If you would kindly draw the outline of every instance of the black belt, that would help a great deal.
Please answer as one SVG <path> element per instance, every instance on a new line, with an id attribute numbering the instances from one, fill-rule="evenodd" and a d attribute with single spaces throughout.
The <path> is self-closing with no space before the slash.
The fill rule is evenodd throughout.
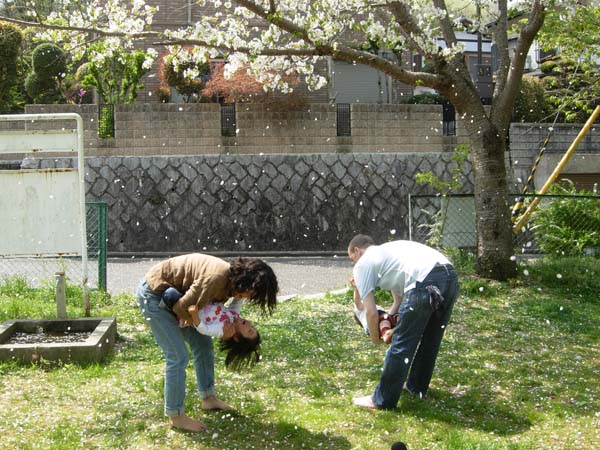
<path id="1" fill-rule="evenodd" d="M 449 271 L 454 270 L 454 268 L 452 264 L 444 264 L 436 263 L 436 264 L 430 272 L 431 273 L 444 270 L 444 271 L 448 272 Z"/>

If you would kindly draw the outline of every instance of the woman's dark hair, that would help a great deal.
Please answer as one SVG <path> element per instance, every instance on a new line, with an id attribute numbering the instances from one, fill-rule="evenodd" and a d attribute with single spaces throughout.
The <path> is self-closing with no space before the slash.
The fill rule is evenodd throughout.
<path id="1" fill-rule="evenodd" d="M 270 266 L 260 259 L 254 258 L 246 258 L 238 257 L 231 265 L 229 270 L 230 278 L 234 292 L 254 291 L 254 295 L 249 301 L 249 303 L 260 307 L 263 314 L 271 314 L 275 308 L 276 304 L 276 297 L 278 290 L 278 283 L 277 278 Z"/>
<path id="2" fill-rule="evenodd" d="M 241 371 L 245 369 L 253 367 L 260 359 L 260 350 L 261 338 L 258 332 L 256 338 L 250 339 L 244 337 L 238 334 L 238 339 L 222 339 L 219 346 L 220 350 L 227 352 L 225 363 L 226 368 L 236 371 Z"/>

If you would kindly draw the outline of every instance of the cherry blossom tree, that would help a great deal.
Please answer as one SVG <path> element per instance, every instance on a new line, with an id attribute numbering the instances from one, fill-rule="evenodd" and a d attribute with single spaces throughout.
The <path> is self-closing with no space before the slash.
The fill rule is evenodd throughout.
<path id="1" fill-rule="evenodd" d="M 243 66 L 261 83 L 285 92 L 291 89 L 284 75 L 294 73 L 303 77 L 311 88 L 321 88 L 327 81 L 315 72 L 315 65 L 320 58 L 329 57 L 355 64 L 363 64 L 378 70 L 403 83 L 433 88 L 454 104 L 468 133 L 474 174 L 477 232 L 477 258 L 479 275 L 503 281 L 515 273 L 505 160 L 506 138 L 528 51 L 542 26 L 548 9 L 563 8 L 566 21 L 577 2 L 554 0 L 536 0 L 524 2 L 501 0 L 448 1 L 440 0 L 328 0 L 312 1 L 290 0 L 199 0 L 207 12 L 200 21 L 181 28 L 162 32 L 150 31 L 153 10 L 141 0 L 126 2 L 114 0 L 63 0 L 67 14 L 53 13 L 44 22 L 44 33 L 55 42 L 67 42 L 76 52 L 90 36 L 107 39 L 115 45 L 131 46 L 133 40 L 144 39 L 172 47 L 193 46 L 193 51 L 184 53 L 197 61 L 224 57 L 227 62 L 224 73 L 233 74 Z M 493 98 L 489 109 L 484 105 L 469 72 L 463 46 L 455 35 L 469 25 L 469 30 L 490 33 L 497 47 L 499 67 L 496 73 Z M 428 72 L 413 71 L 401 56 L 411 52 L 420 54 L 428 61 Z M 396 61 L 371 50 L 375 47 L 388 50 L 400 57 Z M 39 16 L 32 14 L 30 23 L 16 21 L 22 25 L 40 24 Z M 509 7 L 519 9 L 519 15 L 509 11 Z M 514 36 L 513 49 L 508 45 Z"/>

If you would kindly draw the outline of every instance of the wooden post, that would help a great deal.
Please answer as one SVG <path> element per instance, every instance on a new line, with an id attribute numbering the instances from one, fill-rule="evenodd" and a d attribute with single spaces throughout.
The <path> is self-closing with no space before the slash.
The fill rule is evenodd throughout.
<path id="1" fill-rule="evenodd" d="M 57 316 L 59 319 L 63 319 L 67 317 L 66 306 L 66 295 L 65 276 L 65 272 L 58 272 L 55 274 L 56 280 L 56 296 L 57 312 Z"/>

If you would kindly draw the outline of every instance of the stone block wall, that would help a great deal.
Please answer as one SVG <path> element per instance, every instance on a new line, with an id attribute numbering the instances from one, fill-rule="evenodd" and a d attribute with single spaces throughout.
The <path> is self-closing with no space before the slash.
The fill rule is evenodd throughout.
<path id="1" fill-rule="evenodd" d="M 512 123 L 510 129 L 510 164 L 517 187 L 516 192 L 520 192 L 531 174 L 531 170 L 539 154 L 540 149 L 544 141 L 549 134 L 552 124 L 526 123 Z M 536 189 L 540 189 L 548 179 L 583 127 L 583 124 L 555 124 L 543 156 L 536 170 L 534 180 Z M 562 173 L 579 173 L 596 174 L 600 173 L 600 126 L 593 126 L 580 142 Z"/>
<path id="2" fill-rule="evenodd" d="M 442 110 L 442 105 L 372 104 L 353 104 L 352 109 L 352 151 L 363 152 L 420 152 L 441 151 L 445 150 L 444 145 L 449 142 L 466 142 L 466 136 L 462 127 L 458 126 L 458 137 L 443 137 Z"/>
<path id="3" fill-rule="evenodd" d="M 281 111 L 271 106 L 260 104 L 236 104 L 236 121 L 237 129 L 236 136 L 225 140 L 228 145 L 224 146 L 223 151 L 230 154 L 253 153 L 299 153 L 332 152 L 339 151 L 336 124 L 336 104 L 311 104 L 298 111 Z"/>
<path id="4" fill-rule="evenodd" d="M 139 156 L 157 154 L 165 155 L 203 153 L 205 149 L 216 148 L 221 144 L 220 127 L 220 106 L 216 104 L 150 104 L 115 105 L 115 132 L 114 147 L 121 150 L 122 154 Z"/>
<path id="5" fill-rule="evenodd" d="M 95 151 L 105 144 L 102 139 L 98 139 L 98 105 L 89 104 L 79 105 L 55 104 L 57 105 L 26 105 L 25 112 L 27 114 L 75 113 L 79 114 L 82 118 L 84 129 L 84 146 L 85 150 Z M 25 128 L 30 130 L 49 129 L 75 129 L 76 125 L 74 120 L 61 121 L 25 123 Z"/>
<path id="6" fill-rule="evenodd" d="M 408 154 L 388 153 L 368 154 L 349 154 L 203 155 L 190 156 L 120 157 L 86 157 L 86 188 L 88 201 L 104 201 L 108 203 L 108 252 L 142 253 L 205 252 L 344 252 L 350 238 L 358 232 L 369 233 L 378 241 L 408 237 L 408 194 L 433 193 L 415 183 L 415 174 L 430 170 L 445 179 L 449 178 L 455 166 L 448 153 L 416 153 Z M 32 158 L 24 161 L 23 168 L 71 167 L 76 161 L 72 158 Z M 465 179 L 462 192 L 469 193 L 473 190 L 471 167 L 468 163 L 463 169 Z"/>
<path id="7" fill-rule="evenodd" d="M 115 139 L 101 139 L 97 138 L 98 120 L 98 105 L 27 105 L 26 113 L 76 112 L 82 115 L 85 129 L 85 147 L 88 155 L 101 156 L 129 156 L 224 154 L 312 153 L 431 152 L 452 151 L 456 145 L 467 142 L 466 132 L 457 119 L 457 136 L 443 136 L 441 105 L 351 104 L 351 136 L 337 136 L 336 105 L 325 103 L 310 104 L 297 111 L 281 111 L 263 104 L 239 104 L 236 108 L 236 133 L 233 137 L 221 136 L 221 107 L 217 104 L 151 104 L 115 105 Z M 33 125 L 35 127 L 56 125 Z"/>

